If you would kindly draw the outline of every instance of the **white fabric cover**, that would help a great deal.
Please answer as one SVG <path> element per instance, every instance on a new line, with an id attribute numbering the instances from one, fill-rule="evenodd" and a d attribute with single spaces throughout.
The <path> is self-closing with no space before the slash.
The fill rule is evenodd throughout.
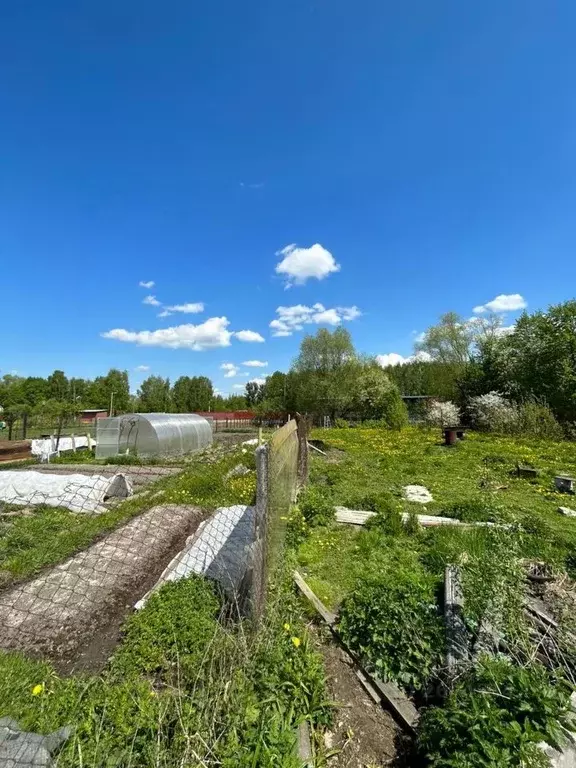
<path id="1" fill-rule="evenodd" d="M 31 442 L 31 453 L 35 456 L 39 456 L 44 460 L 53 453 L 52 444 L 52 440 L 49 438 L 45 439 L 33 439 Z M 58 452 L 63 451 L 71 451 L 73 447 L 72 437 L 61 437 L 58 444 Z M 88 436 L 79 436 L 74 438 L 75 449 L 89 447 Z M 95 440 L 92 439 L 91 444 L 95 446 Z M 56 438 L 54 438 L 54 446 L 56 443 Z"/>
<path id="2" fill-rule="evenodd" d="M 69 474 L 65 475 L 31 471 L 0 471 L 0 501 L 17 505 L 44 505 L 67 508 L 75 512 L 86 513 L 103 512 L 106 508 L 102 504 L 107 497 L 126 497 L 132 494 L 132 487 L 126 476 L 120 473 L 110 477 L 98 475 Z"/>

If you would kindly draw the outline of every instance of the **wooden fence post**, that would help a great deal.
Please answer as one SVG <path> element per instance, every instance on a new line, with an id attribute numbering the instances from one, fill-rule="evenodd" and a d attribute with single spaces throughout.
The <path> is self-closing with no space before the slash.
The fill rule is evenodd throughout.
<path id="1" fill-rule="evenodd" d="M 306 417 L 297 412 L 295 416 L 296 421 L 298 441 L 298 470 L 297 474 L 299 487 L 303 486 L 307 483 L 309 470 L 308 465 L 308 425 Z"/>

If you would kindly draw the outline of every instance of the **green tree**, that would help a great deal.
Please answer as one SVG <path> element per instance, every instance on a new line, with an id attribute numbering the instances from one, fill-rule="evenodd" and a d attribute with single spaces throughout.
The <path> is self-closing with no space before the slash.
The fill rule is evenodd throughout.
<path id="1" fill-rule="evenodd" d="M 108 373 L 104 376 L 97 377 L 87 389 L 86 398 L 88 402 L 86 403 L 87 407 L 108 409 L 110 406 L 113 394 L 113 407 L 115 412 L 125 412 L 129 411 L 130 405 L 130 395 L 128 373 L 117 369 L 110 369 Z"/>
<path id="2" fill-rule="evenodd" d="M 69 382 L 64 372 L 60 370 L 56 370 L 47 378 L 47 398 L 63 402 L 70 398 Z"/>
<path id="3" fill-rule="evenodd" d="M 565 422 L 576 422 L 576 300 L 571 300 L 551 307 L 546 312 L 524 313 L 517 322 L 513 333 L 503 338 L 498 348 L 500 365 L 505 371 L 511 394 L 518 399 L 536 399 L 547 402 L 559 420 Z"/>
<path id="4" fill-rule="evenodd" d="M 176 381 L 172 389 L 172 395 L 173 411 L 183 413 L 210 410 L 212 402 L 214 396 L 212 383 L 209 378 L 202 376 L 195 377 L 181 376 Z"/>
<path id="5" fill-rule="evenodd" d="M 48 398 L 48 391 L 49 389 L 47 380 L 41 377 L 28 377 L 22 382 L 23 400 L 31 409 Z"/>
<path id="6" fill-rule="evenodd" d="M 248 408 L 253 408 L 261 403 L 264 399 L 265 385 L 252 381 L 246 383 L 245 392 L 245 398 Z"/>
<path id="7" fill-rule="evenodd" d="M 368 362 L 359 367 L 354 380 L 352 392 L 353 397 L 351 406 L 353 411 L 363 419 L 384 420 L 390 428 L 401 428 L 408 423 L 407 411 L 396 385 L 391 381 L 382 368 L 375 363 Z"/>
<path id="8" fill-rule="evenodd" d="M 457 313 L 450 311 L 441 316 L 438 324 L 428 328 L 423 339 L 414 346 L 418 352 L 423 352 L 429 355 L 431 359 L 446 364 L 458 364 L 463 366 L 470 361 L 471 347 L 474 340 L 475 334 L 471 324 L 462 319 Z"/>
<path id="9" fill-rule="evenodd" d="M 138 391 L 138 409 L 142 412 L 170 412 L 171 400 L 170 381 L 159 376 L 148 376 L 142 383 Z"/>
<path id="10" fill-rule="evenodd" d="M 322 415 L 329 415 L 334 418 L 349 412 L 353 399 L 352 388 L 360 363 L 349 333 L 344 329 L 340 328 L 332 332 L 322 328 L 314 335 L 307 336 L 303 339 L 298 357 L 294 362 L 289 381 L 290 385 L 290 404 L 300 411 L 314 414 L 318 417 Z"/>

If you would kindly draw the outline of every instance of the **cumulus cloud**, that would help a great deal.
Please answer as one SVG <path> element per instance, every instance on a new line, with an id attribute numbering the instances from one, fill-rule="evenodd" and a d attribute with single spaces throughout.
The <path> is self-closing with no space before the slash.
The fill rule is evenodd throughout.
<path id="1" fill-rule="evenodd" d="M 238 374 L 239 370 L 235 364 L 231 363 L 224 363 L 219 367 L 226 372 L 223 378 L 233 378 Z"/>
<path id="2" fill-rule="evenodd" d="M 154 281 L 140 281 L 138 286 L 148 289 L 150 289 L 154 287 L 155 283 Z"/>
<path id="3" fill-rule="evenodd" d="M 264 385 L 266 382 L 266 378 L 254 378 L 250 380 L 251 383 L 255 383 L 259 385 Z"/>
<path id="4" fill-rule="evenodd" d="M 172 315 L 172 312 L 171 312 L 166 309 L 165 309 L 159 313 L 157 317 L 164 318 Z"/>
<path id="5" fill-rule="evenodd" d="M 150 366 L 146 365 L 139 365 L 133 370 L 140 372 L 145 372 L 150 370 Z"/>
<path id="6" fill-rule="evenodd" d="M 204 305 L 201 301 L 196 303 L 190 303 L 180 304 L 169 306 L 165 306 L 164 312 L 171 313 L 182 313 L 189 314 L 200 313 L 204 311 Z M 166 316 L 163 312 L 160 316 Z"/>
<path id="7" fill-rule="evenodd" d="M 295 331 L 302 330 L 305 324 L 326 324 L 335 326 L 344 321 L 354 320 L 362 314 L 357 306 L 327 309 L 319 302 L 310 307 L 305 305 L 281 306 L 276 309 L 278 317 L 270 322 L 269 326 L 273 331 L 272 335 L 276 337 L 283 337 L 290 336 Z"/>
<path id="8" fill-rule="evenodd" d="M 295 244 L 290 244 L 274 254 L 283 258 L 276 266 L 276 273 L 286 276 L 286 287 L 305 284 L 307 280 L 313 278 L 321 280 L 330 274 L 340 270 L 340 265 L 336 263 L 332 253 L 318 243 L 306 248 L 299 247 Z"/>
<path id="9" fill-rule="evenodd" d="M 195 351 L 230 346 L 232 333 L 228 330 L 229 322 L 226 317 L 213 317 L 198 325 L 186 324 L 150 331 L 132 331 L 120 328 L 110 330 L 101 334 L 105 338 L 145 346 L 154 346 L 178 349 L 187 349 Z"/>
<path id="10" fill-rule="evenodd" d="M 156 307 L 161 305 L 161 302 L 157 300 L 157 298 L 153 295 L 149 295 L 144 298 L 142 303 L 146 305 L 154 306 Z"/>
<path id="11" fill-rule="evenodd" d="M 526 308 L 527 304 L 526 300 L 519 294 L 502 294 L 497 296 L 492 300 L 483 305 L 480 305 L 473 308 L 473 313 L 478 314 L 489 312 L 487 311 L 496 313 L 500 312 L 515 311 Z"/>
<path id="12" fill-rule="evenodd" d="M 376 356 L 376 360 L 380 366 L 384 368 L 391 366 L 402 365 L 417 361 L 427 362 L 432 359 L 430 354 L 423 351 L 421 351 L 413 355 L 406 357 L 398 353 L 394 353 L 394 352 Z"/>
<path id="13" fill-rule="evenodd" d="M 248 360 L 250 361 L 245 361 L 241 364 L 247 367 L 265 367 L 269 366 L 267 361 L 253 360 Z"/>
<path id="14" fill-rule="evenodd" d="M 251 330 L 241 330 L 233 334 L 239 341 L 244 342 L 264 342 L 265 340 L 260 334 Z"/>

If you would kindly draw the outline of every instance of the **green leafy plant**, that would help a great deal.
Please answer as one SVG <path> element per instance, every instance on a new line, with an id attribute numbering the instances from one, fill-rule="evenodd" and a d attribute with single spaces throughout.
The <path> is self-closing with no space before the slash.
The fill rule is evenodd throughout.
<path id="1" fill-rule="evenodd" d="M 560 735 L 560 725 L 568 710 L 571 688 L 564 679 L 549 674 L 545 668 L 537 664 L 520 667 L 505 659 L 490 659 L 485 657 L 460 680 L 443 707 L 433 707 L 423 711 L 417 741 L 418 752 L 430 768 L 534 768 L 548 764 L 547 760 L 537 746 L 542 740 L 556 746 Z"/>
<path id="2" fill-rule="evenodd" d="M 424 692 L 442 658 L 444 643 L 443 625 L 434 596 L 435 582 L 421 572 L 398 570 L 360 580 L 354 590 L 343 602 L 339 616 L 339 630 L 346 642 L 385 680 L 394 680 L 410 691 Z"/>
<path id="3" fill-rule="evenodd" d="M 298 506 L 306 522 L 311 526 L 322 525 L 326 525 L 334 520 L 334 502 L 331 494 L 327 488 L 321 488 L 310 485 L 300 496 Z"/>

